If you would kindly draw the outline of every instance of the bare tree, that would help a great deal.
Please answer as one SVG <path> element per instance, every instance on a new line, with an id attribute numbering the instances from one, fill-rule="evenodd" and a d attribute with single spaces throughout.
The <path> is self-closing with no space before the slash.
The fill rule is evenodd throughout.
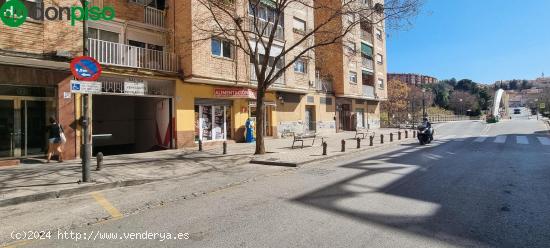
<path id="1" fill-rule="evenodd" d="M 257 80 L 257 95 L 256 99 L 257 113 L 256 147 L 255 154 L 265 154 L 263 134 L 266 120 L 264 119 L 266 91 L 300 58 L 305 59 L 312 58 L 318 48 L 342 43 L 342 38 L 349 34 L 362 23 L 368 23 L 373 25 L 385 23 L 390 27 L 398 27 L 405 20 L 416 15 L 422 0 L 386 0 L 385 4 L 380 3 L 372 4 L 364 4 L 372 1 L 357 0 L 213 0 L 193 0 L 198 3 L 196 7 L 204 9 L 199 16 L 203 20 L 194 21 L 194 37 L 192 42 L 198 42 L 207 40 L 214 36 L 225 38 L 231 41 L 236 48 L 250 58 L 251 67 L 251 73 L 255 73 Z M 301 36 L 291 42 L 282 41 L 282 48 L 276 44 L 285 21 L 284 16 L 285 11 L 296 8 L 312 10 L 318 13 L 322 12 L 324 17 L 316 19 L 314 27 L 301 32 Z"/>

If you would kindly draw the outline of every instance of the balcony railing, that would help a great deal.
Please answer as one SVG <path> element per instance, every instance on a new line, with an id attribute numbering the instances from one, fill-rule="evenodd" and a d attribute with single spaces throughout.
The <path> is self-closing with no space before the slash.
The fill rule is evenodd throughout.
<path id="1" fill-rule="evenodd" d="M 367 70 L 372 71 L 374 70 L 374 64 L 373 60 L 366 57 L 362 57 L 362 68 Z"/>
<path id="2" fill-rule="evenodd" d="M 145 6 L 144 17 L 144 22 L 147 24 L 159 27 L 165 27 L 165 14 L 163 10 L 161 10 L 147 6 Z"/>
<path id="3" fill-rule="evenodd" d="M 257 83 L 257 76 L 254 68 L 254 64 L 250 64 L 250 78 L 252 83 Z M 274 84 L 275 85 L 285 85 L 284 76 L 284 74 L 276 80 Z M 269 73 L 271 69 L 271 67 L 268 67 L 266 73 Z"/>
<path id="4" fill-rule="evenodd" d="M 325 78 L 321 78 L 323 77 L 316 76 L 315 83 L 314 87 L 316 91 L 326 93 L 332 93 L 333 91 L 333 84 L 332 80 Z"/>
<path id="5" fill-rule="evenodd" d="M 100 64 L 135 68 L 139 68 L 170 72 L 178 72 L 178 62 L 177 55 L 171 53 L 132 46 L 124 44 L 105 41 L 89 38 L 88 41 L 88 45 L 89 55 L 97 60 Z"/>
<path id="6" fill-rule="evenodd" d="M 373 99 L 375 98 L 374 87 L 372 86 L 366 85 L 361 86 L 363 87 L 363 96 L 365 96 L 369 98 L 373 98 Z"/>
<path id="7" fill-rule="evenodd" d="M 361 39 L 364 41 L 368 42 L 372 44 L 373 40 L 373 34 L 363 29 L 361 29 Z"/>
<path id="8" fill-rule="evenodd" d="M 260 19 L 249 16 L 249 24 L 250 32 L 254 33 L 265 37 L 270 35 L 274 27 L 274 24 Z M 284 28 L 281 26 L 277 26 L 276 29 L 275 33 L 274 38 L 278 40 L 284 40 Z"/>

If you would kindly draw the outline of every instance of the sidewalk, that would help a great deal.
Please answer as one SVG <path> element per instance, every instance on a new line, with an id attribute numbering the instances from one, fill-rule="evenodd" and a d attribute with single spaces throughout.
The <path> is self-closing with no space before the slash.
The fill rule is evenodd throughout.
<path id="1" fill-rule="evenodd" d="M 80 184 L 82 167 L 79 160 L 62 163 L 54 163 L 46 164 L 39 160 L 14 167 L 8 167 L 0 169 L 0 207 L 27 202 L 63 197 L 111 188 L 136 185 L 172 178 L 188 176 L 203 172 L 221 170 L 250 163 L 294 166 L 371 149 L 368 138 L 361 141 L 361 149 L 356 148 L 355 132 L 344 132 L 325 136 L 327 144 L 327 156 L 322 156 L 321 139 L 315 140 L 315 145 L 311 147 L 311 140 L 306 140 L 303 148 L 292 148 L 292 138 L 276 139 L 266 139 L 267 155 L 253 156 L 255 145 L 240 143 L 228 145 L 228 154 L 223 155 L 221 145 L 205 148 L 204 152 L 198 152 L 196 148 L 191 149 L 171 150 L 137 154 L 108 156 L 104 158 L 103 170 L 95 171 L 95 158 L 92 162 L 91 175 L 93 182 Z M 394 144 L 398 142 L 397 129 L 381 129 L 376 131 L 376 137 L 374 141 L 374 147 L 390 145 L 389 133 L 394 132 Z M 340 152 L 342 139 L 346 140 L 346 153 Z M 380 133 L 385 135 L 385 145 L 380 145 Z M 412 134 L 409 130 L 409 141 L 412 141 Z M 401 136 L 405 140 L 404 129 Z"/>

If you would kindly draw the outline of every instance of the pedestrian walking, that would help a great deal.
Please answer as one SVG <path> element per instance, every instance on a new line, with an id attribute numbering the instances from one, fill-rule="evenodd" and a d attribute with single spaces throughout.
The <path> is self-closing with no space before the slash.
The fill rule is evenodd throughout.
<path id="1" fill-rule="evenodd" d="M 52 156 L 57 153 L 58 157 L 58 162 L 63 162 L 63 155 L 62 157 L 63 150 L 63 146 L 66 141 L 66 138 L 64 134 L 62 126 L 60 125 L 54 117 L 50 117 L 50 125 L 48 128 L 48 142 L 47 163 L 51 162 L 50 161 Z"/>

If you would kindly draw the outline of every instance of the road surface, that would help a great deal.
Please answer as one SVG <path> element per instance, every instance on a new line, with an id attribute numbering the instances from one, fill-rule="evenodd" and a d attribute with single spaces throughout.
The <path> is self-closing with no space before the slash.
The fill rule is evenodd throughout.
<path id="1" fill-rule="evenodd" d="M 250 171 L 265 170 L 263 176 L 195 197 L 168 199 L 185 190 L 176 184 L 169 184 L 110 190 L 99 193 L 100 201 L 82 196 L 69 199 L 63 205 L 55 202 L 21 206 L 21 208 L 39 207 L 45 218 L 60 224 L 70 218 L 74 227 L 62 229 L 83 235 L 92 235 L 97 239 L 74 241 L 53 232 L 50 240 L 19 243 L 25 247 L 291 247 L 550 247 L 550 138 L 544 123 L 534 120 L 507 120 L 490 125 L 477 121 L 469 121 L 441 124 L 436 127 L 436 140 L 431 144 L 422 147 L 415 143 L 394 146 L 390 148 L 308 165 L 295 169 L 270 168 L 259 166 L 249 167 Z M 84 226 L 79 225 L 85 218 L 77 214 L 88 208 L 109 213 L 116 218 Z M 20 225 L 32 230 L 33 225 L 44 226 L 31 211 L 18 210 Z M 160 204 L 132 212 L 127 210 L 152 197 L 166 199 Z M 196 184 L 206 186 L 211 180 L 204 178 Z M 104 198 L 104 211 L 96 205 Z M 170 240 L 166 240 L 166 232 L 171 234 Z M 7 221 L 13 222 L 13 212 Z M 123 216 L 117 216 L 117 210 L 121 211 Z M 99 240 L 108 237 L 116 240 Z M 128 235 L 135 235 L 132 241 Z"/>

